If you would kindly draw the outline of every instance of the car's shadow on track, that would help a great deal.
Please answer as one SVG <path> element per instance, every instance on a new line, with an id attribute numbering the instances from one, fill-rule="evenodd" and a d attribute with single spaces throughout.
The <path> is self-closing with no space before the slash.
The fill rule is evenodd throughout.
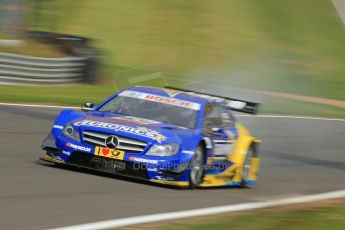
<path id="1" fill-rule="evenodd" d="M 63 170 L 71 171 L 77 173 L 89 174 L 89 175 L 102 177 L 105 178 L 113 179 L 140 184 L 148 186 L 158 187 L 172 190 L 181 191 L 185 191 L 192 190 L 188 188 L 190 187 L 181 187 L 177 186 L 160 184 L 133 178 L 119 175 L 112 174 L 95 170 L 84 168 L 80 168 L 72 166 L 56 164 L 54 163 L 46 162 L 41 160 L 37 160 L 33 163 L 43 166 Z M 203 190 L 207 191 L 207 190 L 234 189 L 239 189 L 239 187 L 234 187 L 225 186 L 221 187 L 206 187 L 194 188 L 199 191 Z M 248 187 L 245 187 L 241 189 L 245 189 Z"/>
<path id="2" fill-rule="evenodd" d="M 175 186 L 160 184 L 133 178 L 119 175 L 112 174 L 95 170 L 83 168 L 74 167 L 74 166 L 63 165 L 47 162 L 40 160 L 36 160 L 35 163 L 42 166 L 59 169 L 62 170 L 66 170 L 71 171 L 77 173 L 89 174 L 90 175 L 97 176 L 105 178 L 114 179 L 123 181 L 136 183 L 148 186 L 153 186 L 158 187 L 175 190 L 186 190 L 186 188 L 179 187 Z"/>

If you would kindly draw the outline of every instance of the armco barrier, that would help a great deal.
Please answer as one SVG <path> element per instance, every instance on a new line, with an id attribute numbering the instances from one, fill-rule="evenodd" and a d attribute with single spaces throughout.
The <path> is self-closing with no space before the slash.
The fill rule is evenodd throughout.
<path id="1" fill-rule="evenodd" d="M 15 54 L 3 53 L 0 52 L 0 85 L 20 85 L 57 84 L 72 83 L 86 81 L 84 79 L 87 57 L 67 57 L 47 58 L 27 56 Z"/>

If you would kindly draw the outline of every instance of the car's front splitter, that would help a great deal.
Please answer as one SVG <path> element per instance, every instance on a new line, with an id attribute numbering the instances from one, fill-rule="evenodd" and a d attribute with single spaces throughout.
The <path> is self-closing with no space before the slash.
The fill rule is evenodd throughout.
<path id="1" fill-rule="evenodd" d="M 43 155 L 45 156 L 40 157 L 41 160 L 54 163 L 61 164 L 65 164 L 65 162 L 61 160 L 59 160 L 53 157 L 48 155 Z"/>
<path id="2" fill-rule="evenodd" d="M 46 155 L 43 156 L 39 159 L 46 161 L 54 163 L 67 165 L 90 169 L 100 171 L 107 173 L 125 176 L 132 177 L 139 179 L 166 184 L 178 185 L 182 185 L 184 184 L 179 182 L 187 181 L 188 175 L 186 170 L 180 171 L 171 171 L 167 170 L 169 163 L 153 164 L 150 162 L 143 161 L 144 158 L 137 158 L 142 162 L 123 160 L 113 159 L 99 156 L 92 154 L 80 152 L 71 152 L 67 159 L 66 158 L 63 152 L 66 152 L 66 150 L 59 150 L 57 151 L 46 151 Z M 177 164 L 171 163 L 173 165 Z"/>

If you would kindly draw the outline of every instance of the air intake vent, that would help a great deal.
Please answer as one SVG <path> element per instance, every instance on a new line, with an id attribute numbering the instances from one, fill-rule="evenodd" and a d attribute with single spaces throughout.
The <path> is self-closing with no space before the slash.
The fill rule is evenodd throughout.
<path id="1" fill-rule="evenodd" d="M 91 131 L 83 131 L 83 141 L 86 143 L 96 146 L 107 147 L 106 144 L 106 140 L 110 137 L 114 136 L 117 140 L 117 144 L 116 149 L 118 149 L 130 152 L 137 153 L 141 153 L 146 148 L 147 144 L 146 142 L 126 137 L 111 134 L 107 133 Z"/>

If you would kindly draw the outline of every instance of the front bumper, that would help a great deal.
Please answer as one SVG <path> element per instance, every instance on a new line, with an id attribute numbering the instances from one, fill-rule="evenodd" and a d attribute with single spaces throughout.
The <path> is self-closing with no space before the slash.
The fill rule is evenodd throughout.
<path id="1" fill-rule="evenodd" d="M 136 153 L 125 153 L 121 159 L 114 159 L 104 156 L 96 155 L 96 151 L 99 151 L 99 147 L 92 146 L 71 140 L 61 135 L 55 137 L 51 132 L 42 143 L 42 148 L 47 154 L 39 159 L 55 163 L 79 167 L 129 177 L 159 183 L 181 186 L 188 186 L 188 177 L 189 173 L 186 166 L 190 159 L 191 155 L 170 157 L 162 159 L 162 157 L 148 156 Z"/>

